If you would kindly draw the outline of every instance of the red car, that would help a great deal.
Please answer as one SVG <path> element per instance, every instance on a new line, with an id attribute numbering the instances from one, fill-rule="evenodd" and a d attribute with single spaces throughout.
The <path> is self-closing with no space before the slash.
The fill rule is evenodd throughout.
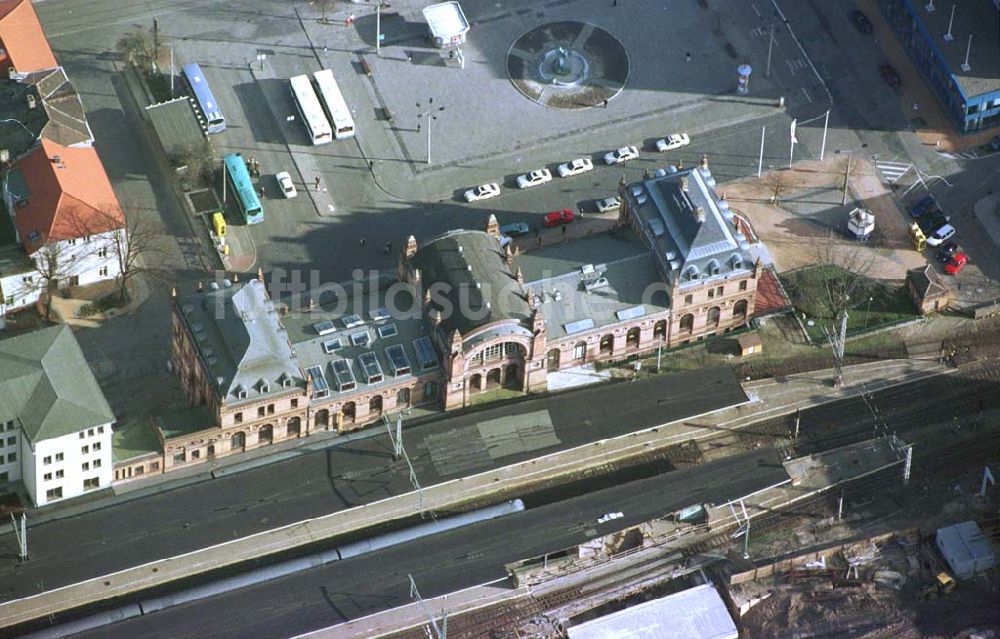
<path id="1" fill-rule="evenodd" d="M 952 275 L 957 275 L 967 263 L 968 259 L 967 255 L 963 252 L 958 252 L 950 258 L 946 263 L 944 269 L 947 274 Z"/>
<path id="2" fill-rule="evenodd" d="M 574 212 L 569 209 L 564 209 L 560 211 L 553 211 L 546 214 L 543 221 L 545 227 L 552 228 L 567 224 L 575 220 Z"/>
<path id="3" fill-rule="evenodd" d="M 879 72 L 882 78 L 887 85 L 893 88 L 897 87 L 901 84 L 901 80 L 893 66 L 889 64 L 885 64 L 879 67 Z"/>

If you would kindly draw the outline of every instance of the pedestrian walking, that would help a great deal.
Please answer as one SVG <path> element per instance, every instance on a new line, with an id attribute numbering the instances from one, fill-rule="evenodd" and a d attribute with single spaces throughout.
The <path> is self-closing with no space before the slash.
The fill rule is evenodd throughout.
<path id="1" fill-rule="evenodd" d="M 354 24 L 355 18 L 355 14 L 351 13 L 349 16 L 345 21 L 345 25 L 347 26 L 351 26 Z"/>
<path id="2" fill-rule="evenodd" d="M 618 0 L 613 0 L 612 5 L 612 7 L 617 7 L 618 5 Z"/>
<path id="3" fill-rule="evenodd" d="M 689 52 L 688 51 L 685 55 L 685 58 L 686 62 L 690 62 L 692 58 L 692 54 Z"/>
<path id="4" fill-rule="evenodd" d="M 265 189 L 262 183 L 260 186 L 259 184 L 259 194 L 262 199 L 265 195 Z"/>
<path id="5" fill-rule="evenodd" d="M 318 192 L 320 189 L 320 177 L 316 175 L 314 185 L 315 183 L 315 188 Z"/>
<path id="6" fill-rule="evenodd" d="M 608 99 L 604 99 L 603 102 L 603 108 L 607 108 L 608 106 Z"/>
<path id="7" fill-rule="evenodd" d="M 563 225 L 562 228 L 562 234 L 565 236 L 567 232 L 567 226 Z"/>
<path id="8" fill-rule="evenodd" d="M 366 245 L 366 238 L 363 234 L 360 239 L 360 246 L 363 247 Z"/>
<path id="9" fill-rule="evenodd" d="M 392 244 L 391 241 L 387 241 L 385 245 L 384 250 L 385 254 L 389 254 L 391 252 L 391 248 Z"/>

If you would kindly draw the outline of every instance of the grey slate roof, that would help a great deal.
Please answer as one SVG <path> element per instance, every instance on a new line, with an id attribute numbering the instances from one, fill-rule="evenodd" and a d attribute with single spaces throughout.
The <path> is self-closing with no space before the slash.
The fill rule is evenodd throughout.
<path id="1" fill-rule="evenodd" d="M 0 422 L 11 420 L 19 422 L 26 436 L 33 442 L 64 436 L 89 428 L 113 422 L 115 418 L 96 381 L 69 326 L 60 325 L 0 340 Z"/>
<path id="2" fill-rule="evenodd" d="M 457 328 L 463 335 L 476 328 L 496 321 L 513 320 L 522 323 L 529 322 L 532 312 L 524 298 L 522 289 L 504 258 L 497 239 L 482 231 L 459 230 L 448 232 L 420 248 L 411 259 L 412 266 L 420 270 L 424 289 L 432 291 L 432 309 L 442 310 L 443 305 L 435 301 L 438 297 L 449 304 L 453 312 L 445 312 L 442 324 L 447 336 Z M 435 284 L 441 292 L 435 297 L 432 288 Z"/>
<path id="3" fill-rule="evenodd" d="M 554 340 L 579 332 L 620 323 L 667 310 L 670 304 L 669 295 L 650 252 L 629 230 L 597 235 L 526 253 L 519 257 L 517 265 L 521 267 L 526 289 L 536 296 L 545 321 L 548 338 Z M 587 275 L 582 271 L 587 266 Z"/>
<path id="4" fill-rule="evenodd" d="M 218 395 L 229 405 L 255 401 L 285 392 L 291 387 L 304 388 L 306 384 L 296 356 L 292 350 L 284 328 L 262 282 L 254 279 L 244 282 L 179 298 L 178 307 L 187 324 L 211 378 L 215 378 Z M 240 398 L 241 391 L 247 394 Z"/>
<path id="5" fill-rule="evenodd" d="M 42 136 L 65 146 L 92 144 L 94 139 L 80 97 L 61 66 L 54 69 L 43 70 L 25 74 L 22 80 L 25 84 L 35 86 L 41 98 L 43 107 L 49 120 L 42 131 Z"/>
<path id="6" fill-rule="evenodd" d="M 734 229 L 727 204 L 721 203 L 714 190 L 714 181 L 708 169 L 693 168 L 673 173 L 659 171 L 661 175 L 625 186 L 626 205 L 632 212 L 641 236 L 652 247 L 659 268 L 670 283 L 676 282 L 681 288 L 715 278 L 723 278 L 749 272 L 754 264 L 747 251 L 749 245 L 743 235 Z"/>
<path id="7" fill-rule="evenodd" d="M 440 375 L 441 359 L 433 344 L 431 327 L 422 315 L 419 301 L 414 301 L 408 289 L 394 290 L 391 301 L 386 299 L 385 291 L 376 291 L 353 296 L 334 304 L 327 311 L 319 307 L 309 312 L 293 313 L 284 318 L 290 340 L 304 371 L 318 366 L 329 386 L 329 396 L 349 395 L 425 375 Z M 349 368 L 355 385 L 353 389 L 340 389 L 333 365 L 342 359 Z M 433 366 L 421 366 L 415 342 L 425 337 L 427 344 L 433 351 L 436 362 Z M 376 360 L 383 378 L 369 380 L 365 374 L 362 356 Z M 410 371 L 396 370 L 389 352 L 401 352 Z M 330 323 L 324 326 L 321 334 L 316 324 Z M 318 402 L 326 399 L 316 396 Z"/>

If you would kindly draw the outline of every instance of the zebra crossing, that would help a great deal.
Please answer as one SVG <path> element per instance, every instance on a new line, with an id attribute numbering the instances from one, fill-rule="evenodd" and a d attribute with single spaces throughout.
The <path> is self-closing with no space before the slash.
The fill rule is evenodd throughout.
<path id="1" fill-rule="evenodd" d="M 886 161 L 876 161 L 876 167 L 882 176 L 885 183 L 890 185 L 894 184 L 914 166 L 910 163 L 906 163 Z"/>

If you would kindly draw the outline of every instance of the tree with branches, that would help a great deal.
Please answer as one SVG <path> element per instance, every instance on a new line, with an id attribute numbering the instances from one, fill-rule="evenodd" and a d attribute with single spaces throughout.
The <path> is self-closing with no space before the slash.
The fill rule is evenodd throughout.
<path id="1" fill-rule="evenodd" d="M 158 219 L 149 212 L 131 203 L 123 203 L 121 210 L 125 222 L 109 232 L 109 257 L 114 260 L 117 270 L 116 282 L 119 300 L 123 303 L 127 301 L 130 282 L 140 276 L 162 279 L 167 272 L 165 235 Z M 114 216 L 115 212 L 108 210 L 105 215 Z"/>
<path id="2" fill-rule="evenodd" d="M 185 146 L 173 154 L 172 161 L 176 167 L 184 167 L 187 178 L 194 184 L 205 184 L 211 182 L 216 163 L 214 149 L 210 140 L 206 139 L 199 143 Z"/>
<path id="3" fill-rule="evenodd" d="M 151 35 L 147 29 L 137 28 L 121 36 L 116 44 L 116 48 L 126 61 L 144 70 L 148 71 L 154 56 L 154 47 Z"/>
<path id="4" fill-rule="evenodd" d="M 53 298 L 60 286 L 68 282 L 75 273 L 81 257 L 81 252 L 73 250 L 73 247 L 63 242 L 55 242 L 41 246 L 31 257 L 34 267 L 34 272 L 27 281 L 26 291 L 39 294 L 40 312 L 47 321 L 51 318 Z"/>

